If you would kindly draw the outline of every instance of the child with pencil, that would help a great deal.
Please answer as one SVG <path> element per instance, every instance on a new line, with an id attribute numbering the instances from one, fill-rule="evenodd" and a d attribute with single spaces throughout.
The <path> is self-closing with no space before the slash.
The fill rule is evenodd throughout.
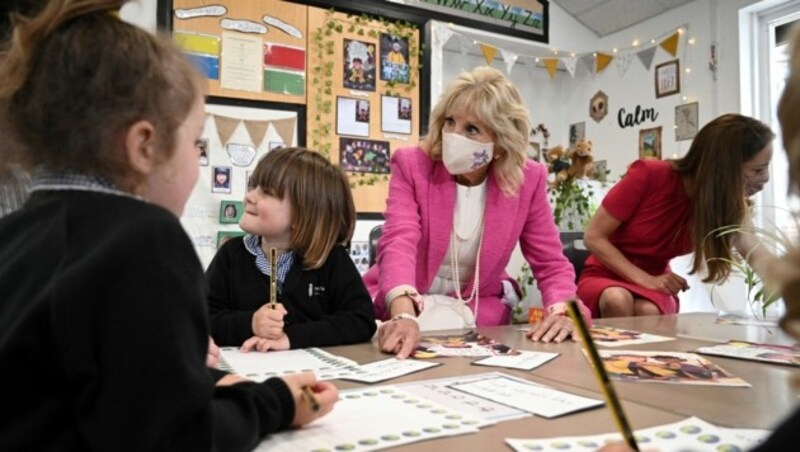
<path id="1" fill-rule="evenodd" d="M 19 164 L 32 171 L 31 194 L 23 208 L 0 220 L 0 358 L 7 370 L 0 374 L 0 450 L 105 450 L 250 451 L 268 433 L 305 424 L 329 412 L 338 396 L 336 388 L 308 373 L 276 378 L 258 384 L 206 367 L 216 359 L 216 349 L 209 340 L 204 273 L 191 242 L 178 219 L 198 177 L 199 140 L 205 122 L 202 79 L 169 43 L 120 20 L 117 14 L 125 0 L 50 0 L 36 17 L 19 21 L 0 70 L 0 128 L 12 134 L 21 147 L 0 146 L 0 164 Z"/>
<path id="2" fill-rule="evenodd" d="M 259 161 L 251 176 L 240 225 L 247 235 L 227 241 L 216 254 L 207 271 L 210 286 L 209 303 L 212 336 L 219 346 L 241 346 L 243 351 L 265 351 L 351 344 L 370 340 L 376 328 L 372 302 L 359 273 L 343 244 L 351 239 L 355 222 L 355 210 L 347 176 L 319 153 L 304 148 L 281 148 L 271 151 Z M 274 265 L 269 257 L 273 249 L 277 255 Z"/>

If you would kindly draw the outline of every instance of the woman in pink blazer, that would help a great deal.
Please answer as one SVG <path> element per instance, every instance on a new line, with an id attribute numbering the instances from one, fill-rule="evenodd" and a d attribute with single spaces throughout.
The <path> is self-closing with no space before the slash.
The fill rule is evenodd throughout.
<path id="1" fill-rule="evenodd" d="M 530 119 L 518 90 L 496 69 L 482 67 L 461 75 L 450 85 L 431 114 L 429 133 L 419 147 L 399 149 L 392 156 L 389 195 L 376 263 L 363 278 L 375 302 L 376 315 L 385 321 L 378 330 L 381 350 L 405 357 L 413 352 L 420 338 L 419 322 L 426 323 L 425 300 L 429 295 L 446 295 L 457 299 L 464 324 L 483 326 L 507 324 L 509 320 L 511 300 L 519 294 L 516 282 L 504 271 L 517 242 L 536 279 L 546 310 L 545 320 L 537 323 L 527 335 L 534 340 L 561 341 L 571 336 L 573 327 L 565 313 L 565 301 L 576 297 L 574 269 L 563 255 L 559 236 L 547 197 L 547 169 L 526 157 Z"/>

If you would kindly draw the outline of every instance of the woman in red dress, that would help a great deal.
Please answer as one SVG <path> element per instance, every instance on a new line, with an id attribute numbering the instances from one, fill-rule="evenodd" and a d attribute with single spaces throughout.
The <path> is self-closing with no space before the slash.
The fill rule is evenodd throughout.
<path id="1" fill-rule="evenodd" d="M 673 257 L 695 252 L 691 273 L 706 269 L 705 282 L 722 282 L 728 277 L 732 267 L 725 259 L 731 259 L 734 247 L 759 273 L 760 265 L 771 253 L 757 246 L 756 238 L 746 234 L 718 235 L 719 228 L 749 223 L 749 197 L 760 191 L 769 179 L 768 167 L 772 157 L 773 132 L 758 120 L 737 114 L 726 114 L 713 120 L 699 131 L 685 157 L 673 161 L 641 160 L 633 163 L 624 177 L 609 192 L 587 227 L 584 240 L 591 253 L 578 281 L 578 295 L 595 317 L 671 314 L 679 311 L 678 292 L 688 289 L 686 280 L 672 272 L 668 264 Z"/>

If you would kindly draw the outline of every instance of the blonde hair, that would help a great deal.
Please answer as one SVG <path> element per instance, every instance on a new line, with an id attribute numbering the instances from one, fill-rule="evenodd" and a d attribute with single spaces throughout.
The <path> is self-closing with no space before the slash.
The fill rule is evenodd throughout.
<path id="1" fill-rule="evenodd" d="M 516 195 L 522 183 L 523 177 L 522 169 L 527 159 L 526 153 L 530 126 L 530 118 L 519 91 L 502 73 L 490 67 L 479 67 L 469 72 L 462 72 L 448 87 L 431 113 L 428 132 L 421 146 L 433 160 L 442 160 L 442 129 L 446 119 L 456 112 L 467 113 L 474 115 L 491 130 L 495 137 L 495 148 L 501 150 L 497 159 L 492 164 L 494 174 L 502 191 L 508 196 Z"/>
<path id="2" fill-rule="evenodd" d="M 155 128 L 155 142 L 159 160 L 167 160 L 174 150 L 176 132 L 203 91 L 203 81 L 189 62 L 168 42 L 121 20 L 110 12 L 119 10 L 127 0 L 52 0 L 33 18 L 16 17 L 9 50 L 0 69 L 0 122 L 5 130 L 20 146 L 0 147 L 0 161 L 20 164 L 25 167 L 42 166 L 55 171 L 71 171 L 107 177 L 124 190 L 133 191 L 144 178 L 130 166 L 124 151 L 124 134 L 129 127 L 140 120 L 148 120 Z"/>
<path id="3" fill-rule="evenodd" d="M 324 264 L 334 246 L 341 245 L 349 241 L 352 237 L 355 224 L 355 208 L 348 180 L 346 174 L 317 152 L 305 148 L 285 147 L 270 151 L 258 163 L 250 178 L 250 188 L 259 187 L 263 192 L 282 200 L 288 197 L 291 208 L 290 226 L 291 230 L 289 247 L 302 257 L 304 267 L 308 269 L 316 269 Z"/>

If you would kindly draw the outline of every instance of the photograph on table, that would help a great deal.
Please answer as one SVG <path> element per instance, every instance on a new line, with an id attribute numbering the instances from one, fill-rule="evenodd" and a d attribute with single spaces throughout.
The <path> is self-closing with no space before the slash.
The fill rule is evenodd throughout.
<path id="1" fill-rule="evenodd" d="M 679 352 L 663 351 L 599 350 L 598 352 L 604 363 L 610 379 L 626 382 L 648 382 L 678 384 L 747 387 L 752 386 L 742 379 L 731 374 L 715 364 L 696 354 Z"/>
<path id="2" fill-rule="evenodd" d="M 352 89 L 367 91 L 375 91 L 376 87 L 375 44 L 358 40 L 344 39 L 343 44 L 344 65 L 343 66 L 343 87 Z"/>
<path id="3" fill-rule="evenodd" d="M 343 135 L 366 137 L 370 136 L 370 126 L 369 122 L 370 112 L 370 105 L 368 100 L 351 98 L 342 96 L 337 96 L 336 121 L 336 134 Z"/>
<path id="4" fill-rule="evenodd" d="M 660 160 L 662 157 L 662 142 L 661 137 L 662 127 L 654 127 L 656 128 L 641 129 L 639 132 L 639 137 L 638 156 L 640 160 Z"/>
<path id="5" fill-rule="evenodd" d="M 381 66 L 380 79 L 384 81 L 401 83 L 405 84 L 409 83 L 410 76 L 409 63 L 409 42 L 407 38 L 385 33 L 380 33 L 380 56 Z"/>
<path id="6" fill-rule="evenodd" d="M 390 143 L 386 141 L 369 140 L 363 139 L 340 138 L 340 165 L 345 171 L 352 172 L 382 174 L 388 174 L 390 170 L 389 168 L 390 154 Z"/>
<path id="7" fill-rule="evenodd" d="M 381 96 L 381 128 L 383 132 L 390 132 L 408 134 L 412 134 L 412 123 L 411 118 L 412 98 L 388 96 Z"/>
<path id="8" fill-rule="evenodd" d="M 239 221 L 243 213 L 243 201 L 223 200 L 220 203 L 219 222 L 222 224 L 238 224 Z"/>

